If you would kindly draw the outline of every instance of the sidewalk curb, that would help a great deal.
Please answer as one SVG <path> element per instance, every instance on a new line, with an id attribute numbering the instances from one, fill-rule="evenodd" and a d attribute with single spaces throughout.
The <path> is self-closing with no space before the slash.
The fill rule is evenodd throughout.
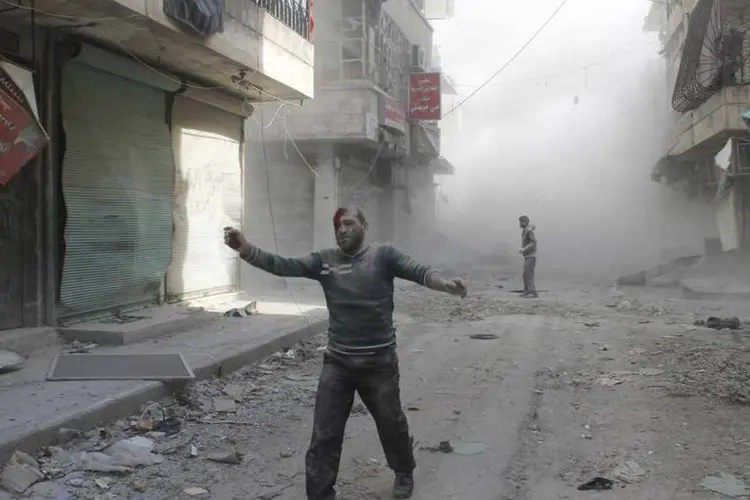
<path id="1" fill-rule="evenodd" d="M 150 401 L 155 401 L 171 394 L 178 386 L 157 382 L 144 382 L 142 386 L 100 401 L 78 411 L 69 413 L 51 421 L 41 422 L 26 433 L 5 442 L 0 442 L 0 464 L 5 463 L 16 449 L 33 454 L 43 447 L 56 444 L 60 428 L 68 428 L 86 431 L 107 422 L 111 422 L 123 417 Z M 235 353 L 226 358 L 213 360 L 192 367 L 197 381 L 209 379 L 215 376 L 222 376 L 264 359 L 280 349 L 288 347 L 310 336 L 325 332 L 328 327 L 328 319 L 324 320 L 312 320 L 305 326 L 284 333 L 266 342 Z"/>

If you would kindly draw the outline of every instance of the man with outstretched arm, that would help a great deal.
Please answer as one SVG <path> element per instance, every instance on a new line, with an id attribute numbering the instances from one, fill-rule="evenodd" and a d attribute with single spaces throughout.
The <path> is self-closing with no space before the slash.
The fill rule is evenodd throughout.
<path id="1" fill-rule="evenodd" d="M 393 320 L 394 302 L 394 278 L 401 278 L 441 291 L 463 297 L 468 293 L 464 282 L 458 278 L 446 280 L 389 244 L 364 243 L 368 227 L 364 213 L 356 207 L 338 209 L 333 219 L 337 248 L 317 251 L 303 258 L 286 258 L 266 252 L 249 243 L 240 232 L 232 228 L 225 228 L 225 243 L 240 253 L 241 258 L 253 266 L 278 276 L 308 278 L 318 281 L 323 289 L 329 313 L 328 343 L 320 376 L 315 405 L 312 438 L 306 457 L 306 488 L 308 500 L 336 500 L 335 489 L 346 425 L 356 391 L 374 419 L 389 467 L 395 472 L 394 498 L 402 499 L 411 497 L 414 488 L 413 471 L 415 467 L 413 444 L 400 400 L 399 369 Z"/>

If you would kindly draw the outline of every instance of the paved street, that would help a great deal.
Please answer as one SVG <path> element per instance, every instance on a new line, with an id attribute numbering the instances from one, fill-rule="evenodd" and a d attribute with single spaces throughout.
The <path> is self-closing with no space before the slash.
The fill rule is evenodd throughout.
<path id="1" fill-rule="evenodd" d="M 747 463 L 750 425 L 743 406 L 749 402 L 747 337 L 741 332 L 720 332 L 693 326 L 694 319 L 723 313 L 719 304 L 683 300 L 674 292 L 613 291 L 605 287 L 551 285 L 538 301 L 525 301 L 497 286 L 491 273 L 475 273 L 486 280 L 473 280 L 473 295 L 463 301 L 410 286 L 402 287 L 397 297 L 403 399 L 417 444 L 416 499 L 531 500 L 595 498 L 595 493 L 577 490 L 578 486 L 600 475 L 616 482 L 608 498 L 641 500 L 721 498 L 700 485 L 706 477 L 723 473 L 741 477 Z M 129 475 L 74 473 L 36 488 L 53 498 L 64 488 L 70 498 L 165 499 L 187 498 L 206 490 L 196 498 L 298 500 L 304 497 L 304 454 L 309 440 L 315 385 L 324 338 L 317 337 L 225 379 L 199 383 L 174 406 L 189 421 L 175 437 L 156 436 L 156 449 L 164 453 L 164 463 L 142 467 Z M 373 423 L 361 404 L 357 403 L 347 430 L 338 491 L 344 500 L 390 498 L 392 475 L 386 466 Z M 119 422 L 104 433 L 68 445 L 69 451 L 98 449 L 96 444 L 126 437 L 127 422 Z M 208 460 L 228 450 L 238 450 L 243 456 L 241 464 L 224 464 Z M 215 409 L 231 395 L 237 406 L 219 414 Z M 446 453 L 435 448 L 447 440 L 454 451 Z M 59 456 L 46 465 L 66 469 Z M 473 339 L 478 333 L 497 338 Z M 718 487 L 732 483 L 725 478 Z"/>

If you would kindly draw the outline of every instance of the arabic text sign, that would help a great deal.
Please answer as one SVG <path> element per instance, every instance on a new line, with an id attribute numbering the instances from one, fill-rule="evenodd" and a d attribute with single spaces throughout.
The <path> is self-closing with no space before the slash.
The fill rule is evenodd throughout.
<path id="1" fill-rule="evenodd" d="M 404 134 L 406 129 L 406 117 L 403 108 L 399 103 L 399 102 L 389 97 L 385 96 L 383 99 L 383 121 L 382 125 L 398 131 Z"/>
<path id="2" fill-rule="evenodd" d="M 48 138 L 34 116 L 35 108 L 29 100 L 25 91 L 19 87 L 10 74 L 0 67 L 0 185 L 4 185 L 47 144 Z"/>
<path id="3" fill-rule="evenodd" d="M 441 74 L 436 72 L 431 73 L 414 73 L 409 76 L 409 118 L 413 120 L 441 120 Z"/>

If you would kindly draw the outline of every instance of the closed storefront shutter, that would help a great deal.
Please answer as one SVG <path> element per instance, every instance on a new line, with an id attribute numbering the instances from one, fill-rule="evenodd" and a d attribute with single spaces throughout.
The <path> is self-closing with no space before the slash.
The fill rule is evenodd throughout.
<path id="1" fill-rule="evenodd" d="M 62 110 L 65 135 L 65 153 L 62 171 L 62 185 L 67 214 L 60 312 L 63 318 L 156 301 L 171 257 L 172 201 L 174 170 L 170 132 L 165 119 L 165 94 L 163 90 L 80 63 L 72 62 L 64 66 L 62 82 Z"/>
<path id="2" fill-rule="evenodd" d="M 176 167 L 174 187 L 174 230 L 172 258 L 167 275 L 166 288 L 168 299 L 174 300 L 234 290 L 239 285 L 239 260 L 236 253 L 223 245 L 223 228 L 227 226 L 241 228 L 242 200 L 242 155 L 243 118 L 228 112 L 188 98 L 178 96 L 175 100 L 172 115 L 172 131 Z"/>

